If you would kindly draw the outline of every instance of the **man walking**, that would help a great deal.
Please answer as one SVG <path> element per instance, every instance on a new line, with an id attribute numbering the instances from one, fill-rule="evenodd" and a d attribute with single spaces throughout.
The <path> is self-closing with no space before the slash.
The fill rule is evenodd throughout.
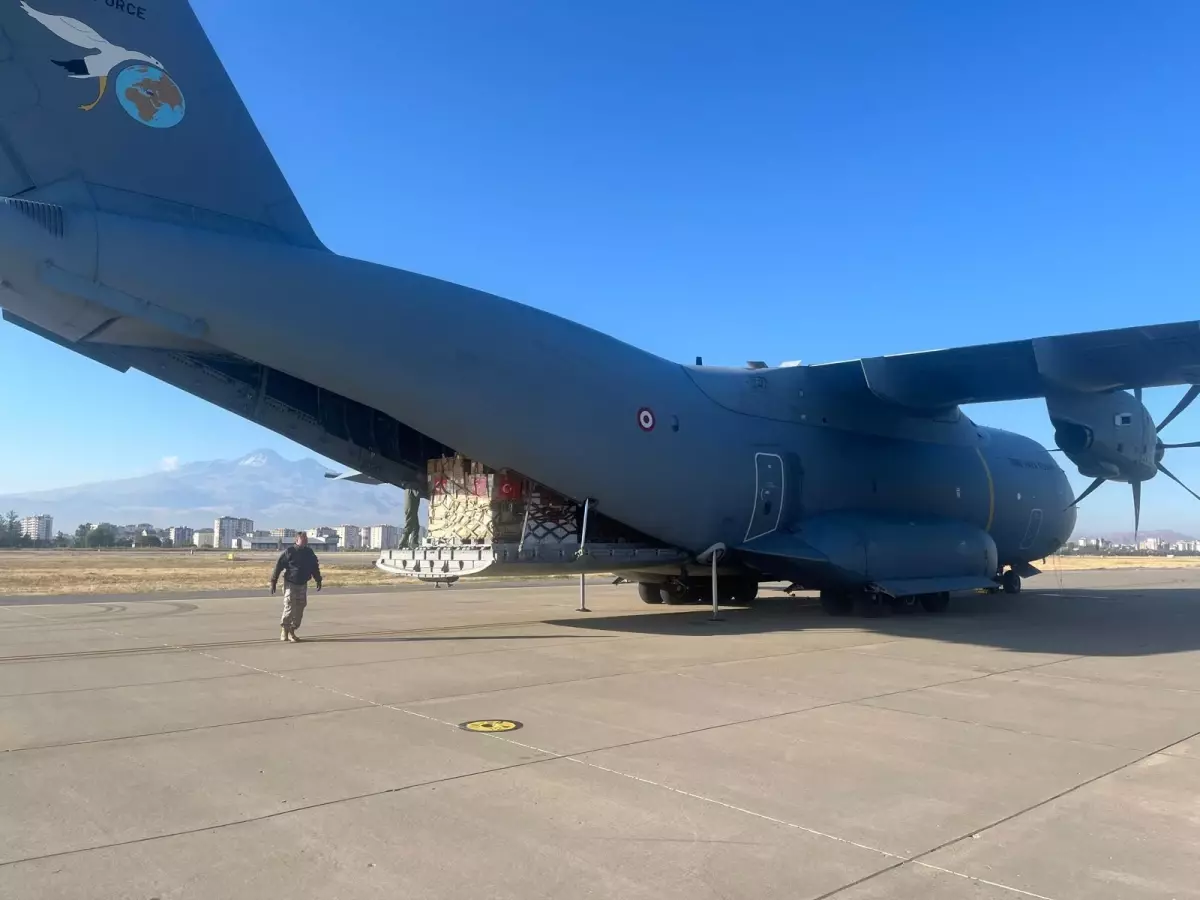
<path id="1" fill-rule="evenodd" d="M 322 589 L 322 577 L 317 556 L 309 546 L 305 532 L 298 532 L 294 544 L 281 553 L 274 568 L 270 583 L 271 594 L 275 595 L 280 574 L 284 574 L 284 600 L 280 641 L 300 642 L 295 632 L 300 626 L 307 601 L 307 584 L 310 579 L 315 581 L 317 592 Z"/>

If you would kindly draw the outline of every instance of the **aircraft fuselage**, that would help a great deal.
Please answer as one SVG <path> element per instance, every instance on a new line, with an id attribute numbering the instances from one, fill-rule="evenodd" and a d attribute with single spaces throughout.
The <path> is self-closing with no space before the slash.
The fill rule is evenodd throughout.
<path id="1" fill-rule="evenodd" d="M 494 467 L 513 468 L 571 497 L 592 499 L 605 514 L 665 543 L 697 552 L 718 541 L 734 547 L 833 511 L 932 517 L 974 525 L 993 536 L 1001 565 L 1042 558 L 1066 541 L 1076 520 L 1066 476 L 1040 444 L 1018 435 L 977 426 L 956 410 L 918 416 L 890 405 L 858 383 L 813 367 L 748 370 L 680 366 L 558 316 L 452 283 L 316 250 L 102 212 L 67 211 L 66 237 L 52 237 L 17 212 L 4 209 L 5 276 L 27 300 L 60 301 L 74 278 L 95 292 L 84 304 L 124 301 L 165 327 L 355 399 Z"/>

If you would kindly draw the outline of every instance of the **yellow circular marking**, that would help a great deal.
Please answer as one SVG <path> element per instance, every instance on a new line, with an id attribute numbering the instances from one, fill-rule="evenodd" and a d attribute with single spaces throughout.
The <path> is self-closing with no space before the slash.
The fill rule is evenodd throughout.
<path id="1" fill-rule="evenodd" d="M 521 723 L 508 720 L 498 720 L 479 720 L 462 723 L 459 727 L 470 731 L 490 733 L 511 731 L 522 727 Z"/>

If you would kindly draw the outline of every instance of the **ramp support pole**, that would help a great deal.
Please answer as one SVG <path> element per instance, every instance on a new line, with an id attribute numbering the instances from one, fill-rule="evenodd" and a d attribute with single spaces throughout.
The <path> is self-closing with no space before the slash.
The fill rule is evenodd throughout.
<path id="1" fill-rule="evenodd" d="M 590 507 L 590 498 L 585 498 L 583 509 L 580 538 L 579 539 L 579 554 L 582 555 L 585 547 Z"/>
<path id="2" fill-rule="evenodd" d="M 582 518 L 579 549 L 576 557 L 582 560 L 584 554 L 590 507 L 590 498 L 585 498 Z M 581 573 L 579 577 L 579 606 L 576 612 L 590 612 L 586 605 L 586 574 Z"/>
<path id="3" fill-rule="evenodd" d="M 718 563 L 725 553 L 726 547 L 724 543 L 718 542 L 707 549 L 697 557 L 699 563 L 711 562 L 712 615 L 710 621 L 723 621 L 720 615 L 718 581 Z"/>
<path id="4" fill-rule="evenodd" d="M 528 530 L 528 526 L 531 504 L 527 499 L 523 521 L 521 535 L 518 544 L 517 552 L 519 557 L 523 550 L 524 541 Z"/>

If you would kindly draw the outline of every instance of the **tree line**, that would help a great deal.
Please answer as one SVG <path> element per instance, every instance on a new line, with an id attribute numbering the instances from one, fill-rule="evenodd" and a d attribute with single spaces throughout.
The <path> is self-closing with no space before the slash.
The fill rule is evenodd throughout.
<path id="1" fill-rule="evenodd" d="M 11 510 L 0 518 L 0 548 L 67 548 L 94 549 L 124 546 L 126 542 L 118 539 L 119 528 L 111 523 L 86 523 L 79 525 L 72 536 L 59 531 L 51 541 L 37 540 L 21 533 L 21 516 L 15 511 Z M 139 536 L 133 541 L 139 547 L 155 547 L 170 546 L 170 541 L 164 541 L 156 536 Z"/>

